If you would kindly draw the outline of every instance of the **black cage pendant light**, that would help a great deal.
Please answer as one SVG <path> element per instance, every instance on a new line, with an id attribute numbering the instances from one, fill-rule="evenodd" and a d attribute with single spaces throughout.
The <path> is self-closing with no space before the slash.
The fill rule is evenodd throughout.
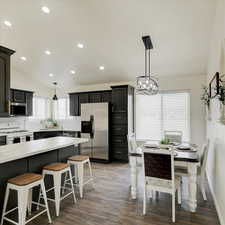
<path id="1" fill-rule="evenodd" d="M 53 100 L 56 101 L 58 100 L 58 98 L 56 94 L 56 92 L 57 82 L 54 82 L 53 84 L 55 87 L 55 91 L 54 89 L 55 92 L 54 93 Z"/>
<path id="2" fill-rule="evenodd" d="M 159 89 L 159 87 L 157 83 L 152 77 L 150 71 L 150 50 L 154 48 L 153 47 L 150 36 L 143 36 L 142 39 L 144 43 L 145 47 L 145 75 L 143 76 L 137 76 L 136 78 L 137 82 L 136 87 L 136 94 L 143 95 L 155 95 L 158 93 Z"/>

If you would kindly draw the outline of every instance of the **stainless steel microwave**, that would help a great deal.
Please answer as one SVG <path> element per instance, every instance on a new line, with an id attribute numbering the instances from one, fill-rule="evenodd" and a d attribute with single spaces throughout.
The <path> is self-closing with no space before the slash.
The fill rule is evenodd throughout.
<path id="1" fill-rule="evenodd" d="M 26 116 L 27 114 L 27 104 L 25 103 L 18 103 L 12 102 L 10 106 L 10 115 L 13 116 Z"/>

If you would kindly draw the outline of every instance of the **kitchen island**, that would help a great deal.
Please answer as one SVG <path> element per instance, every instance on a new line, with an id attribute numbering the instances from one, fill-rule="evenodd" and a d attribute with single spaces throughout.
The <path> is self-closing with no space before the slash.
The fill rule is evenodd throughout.
<path id="1" fill-rule="evenodd" d="M 53 163 L 58 162 L 66 162 L 69 157 L 74 155 L 79 154 L 79 150 L 78 145 L 84 143 L 88 142 L 87 138 L 58 137 L 52 137 L 54 138 L 49 138 L 22 143 L 0 146 L 0 212 L 2 211 L 2 207 L 3 203 L 6 186 L 8 179 L 24 173 L 30 172 L 37 173 L 41 173 L 43 166 Z M 15 194 L 9 199 L 10 205 L 14 205 L 16 201 L 16 196 Z M 47 182 L 47 186 L 52 185 L 52 181 L 48 179 Z M 38 190 L 34 192 L 34 198 L 36 198 L 38 194 Z"/>

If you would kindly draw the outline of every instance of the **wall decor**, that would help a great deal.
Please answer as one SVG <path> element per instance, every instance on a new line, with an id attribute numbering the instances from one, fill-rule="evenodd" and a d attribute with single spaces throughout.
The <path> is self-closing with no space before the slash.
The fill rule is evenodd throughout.
<path id="1" fill-rule="evenodd" d="M 218 99 L 220 102 L 220 116 L 219 121 L 223 124 L 225 124 L 225 74 L 223 74 L 222 76 L 221 74 L 219 81 L 220 81 L 219 86 L 219 92 Z"/>
<path id="2" fill-rule="evenodd" d="M 204 85 L 202 87 L 203 92 L 201 98 L 201 99 L 206 107 L 206 118 L 207 120 L 211 120 L 211 113 L 210 104 L 210 100 L 209 87 L 208 87 Z"/>
<path id="3" fill-rule="evenodd" d="M 213 77 L 209 84 L 209 95 L 211 99 L 217 97 L 215 96 L 219 95 L 219 84 L 220 86 L 219 72 L 216 72 L 216 73 Z"/>

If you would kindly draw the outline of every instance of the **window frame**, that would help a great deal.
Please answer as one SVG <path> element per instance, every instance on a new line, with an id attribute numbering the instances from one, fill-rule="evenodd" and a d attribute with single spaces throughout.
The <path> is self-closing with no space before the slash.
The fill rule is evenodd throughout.
<path id="1" fill-rule="evenodd" d="M 188 94 L 188 103 L 187 101 L 188 107 L 188 114 L 187 119 L 188 131 L 188 135 L 189 139 L 188 142 L 191 142 L 191 108 L 191 91 L 188 89 L 184 89 L 180 90 L 160 90 L 158 94 L 162 95 L 161 96 L 161 129 L 161 137 L 162 139 L 164 135 L 163 126 L 163 99 L 163 94 L 173 94 L 184 93 Z M 137 96 L 135 92 L 135 107 L 134 111 L 135 115 L 134 121 L 135 127 L 135 134 L 137 134 Z M 138 138 L 137 140 L 142 141 L 146 140 Z"/>
<path id="2" fill-rule="evenodd" d="M 52 103 L 52 112 L 53 112 L 52 114 L 54 119 L 57 120 L 69 120 L 73 118 L 74 117 L 70 116 L 70 101 L 69 97 L 59 97 L 58 100 Z M 58 107 L 59 107 L 58 104 L 60 100 L 60 99 L 64 99 L 66 100 L 65 111 L 65 117 L 63 118 L 59 118 Z M 57 107 L 54 105 L 57 104 Z M 57 109 L 57 113 L 56 111 Z"/>
<path id="3" fill-rule="evenodd" d="M 34 96 L 33 99 L 33 115 L 28 118 L 31 120 L 45 120 L 51 117 L 51 101 L 49 97 L 38 96 Z M 37 117 L 37 113 L 36 109 L 37 107 L 37 103 L 36 99 L 41 99 L 45 100 L 45 110 L 44 114 L 45 114 L 44 118 L 40 117 Z"/>

